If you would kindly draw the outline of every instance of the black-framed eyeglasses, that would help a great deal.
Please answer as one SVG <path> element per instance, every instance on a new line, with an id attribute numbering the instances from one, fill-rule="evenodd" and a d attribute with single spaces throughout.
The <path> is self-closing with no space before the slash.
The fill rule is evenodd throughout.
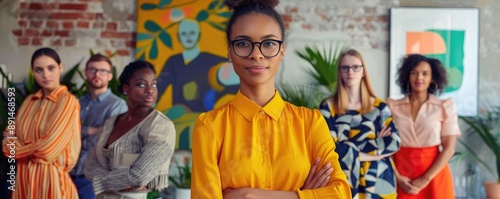
<path id="1" fill-rule="evenodd" d="M 344 73 L 348 73 L 349 71 L 350 68 L 353 72 L 359 72 L 363 66 L 364 65 L 354 65 L 350 66 L 346 65 L 341 65 L 343 66 L 339 66 L 340 71 Z"/>
<path id="2" fill-rule="evenodd" d="M 241 57 L 247 57 L 251 55 L 254 49 L 255 44 L 259 44 L 259 49 L 262 55 L 267 58 L 274 57 L 278 55 L 280 51 L 281 45 L 283 41 L 271 39 L 267 39 L 263 40 L 260 42 L 253 42 L 247 39 L 237 39 L 235 40 L 231 40 L 230 43 L 234 53 L 238 56 Z"/>
<path id="3" fill-rule="evenodd" d="M 95 74 L 96 72 L 100 75 L 103 76 L 107 75 L 111 73 L 111 71 L 103 69 L 98 69 L 90 67 L 86 69 L 86 71 L 92 74 Z"/>

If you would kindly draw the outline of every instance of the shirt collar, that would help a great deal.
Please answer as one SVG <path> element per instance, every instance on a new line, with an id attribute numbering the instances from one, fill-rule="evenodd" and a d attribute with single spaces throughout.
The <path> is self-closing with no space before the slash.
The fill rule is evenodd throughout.
<path id="1" fill-rule="evenodd" d="M 428 100 L 425 102 L 423 103 L 427 103 L 441 105 L 442 103 L 442 101 L 436 96 L 432 94 L 429 94 Z M 401 103 L 408 104 L 410 104 L 409 95 L 405 96 L 401 101 Z"/>
<path id="2" fill-rule="evenodd" d="M 281 97 L 277 91 L 275 91 L 275 94 L 271 100 L 263 107 L 261 107 L 254 102 L 249 99 L 245 96 L 239 91 L 238 92 L 232 101 L 232 103 L 239 113 L 240 112 L 248 121 L 252 121 L 255 115 L 262 111 L 264 111 L 268 115 L 275 120 L 278 120 L 282 113 L 285 106 L 285 101 Z"/>
<path id="3" fill-rule="evenodd" d="M 60 86 L 54 90 L 47 96 L 45 98 L 51 101 L 56 102 L 61 94 L 66 92 L 68 90 L 66 86 L 62 85 Z M 32 99 L 35 100 L 41 99 L 43 96 L 43 89 L 41 89 L 34 93 L 34 94 Z"/>
<path id="4" fill-rule="evenodd" d="M 112 93 L 110 89 L 108 88 L 106 91 L 98 96 L 97 96 L 96 100 L 99 102 L 103 102 L 107 97 L 111 95 L 111 93 Z M 89 93 L 87 94 L 86 95 L 87 100 L 92 101 L 91 94 Z"/>

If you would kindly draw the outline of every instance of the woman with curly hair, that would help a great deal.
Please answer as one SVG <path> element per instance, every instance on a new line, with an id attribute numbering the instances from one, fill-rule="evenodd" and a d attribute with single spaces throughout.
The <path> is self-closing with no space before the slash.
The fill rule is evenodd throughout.
<path id="1" fill-rule="evenodd" d="M 437 97 L 447 85 L 447 74 L 440 61 L 417 54 L 412 54 L 403 59 L 402 65 L 399 69 L 397 83 L 405 97 L 399 100 L 387 99 L 392 112 L 394 120 L 401 136 L 401 150 L 394 155 L 396 170 L 396 176 L 398 188 L 398 198 L 426 198 L 431 199 L 454 198 L 453 186 L 451 173 L 447 163 L 454 154 L 457 137 L 461 134 L 458 124 L 458 117 L 452 99 L 442 100 Z"/>
<path id="2" fill-rule="evenodd" d="M 282 18 L 273 8 L 278 2 L 274 0 L 256 0 L 240 1 L 226 1 L 230 8 L 234 8 L 234 12 L 227 25 L 228 55 L 240 80 L 240 88 L 234 99 L 222 106 L 200 115 L 197 120 L 193 132 L 193 167 L 191 188 L 192 198 L 205 198 L 209 199 L 220 198 L 271 198 L 275 199 L 284 198 L 288 199 L 299 198 L 350 198 L 350 192 L 345 176 L 340 166 L 334 143 L 329 133 L 328 127 L 319 111 L 295 106 L 283 100 L 275 88 L 274 79 L 284 55 L 284 24 Z M 314 165 L 319 165 L 317 171 Z"/>

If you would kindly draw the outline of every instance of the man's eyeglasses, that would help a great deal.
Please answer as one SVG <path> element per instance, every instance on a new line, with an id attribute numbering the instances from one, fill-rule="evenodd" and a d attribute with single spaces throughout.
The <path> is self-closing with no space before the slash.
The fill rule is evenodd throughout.
<path id="1" fill-rule="evenodd" d="M 98 69 L 90 67 L 91 68 L 87 68 L 86 70 L 88 73 L 95 74 L 96 72 L 100 75 L 103 76 L 107 75 L 111 73 L 111 71 L 103 69 Z"/>
<path id="2" fill-rule="evenodd" d="M 350 66 L 346 65 L 341 65 L 343 66 L 339 66 L 340 71 L 343 73 L 348 73 L 349 71 L 350 68 L 353 72 L 359 72 L 363 66 L 361 65 L 354 65 Z"/>
<path id="3" fill-rule="evenodd" d="M 234 40 L 231 40 L 230 43 L 235 54 L 240 57 L 247 57 L 251 55 L 254 49 L 255 44 L 259 44 L 259 49 L 263 56 L 267 58 L 274 57 L 280 52 L 280 48 L 283 41 L 271 39 L 266 39 L 260 42 L 253 42 L 247 39 L 238 39 Z"/>

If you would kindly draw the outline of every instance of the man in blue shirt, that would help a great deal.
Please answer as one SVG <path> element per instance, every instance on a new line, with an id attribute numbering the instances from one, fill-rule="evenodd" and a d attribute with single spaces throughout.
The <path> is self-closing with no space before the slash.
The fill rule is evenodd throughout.
<path id="1" fill-rule="evenodd" d="M 113 78 L 112 69 L 112 64 L 109 58 L 100 54 L 96 54 L 91 56 L 87 62 L 84 73 L 86 77 L 87 84 L 89 89 L 89 93 L 79 98 L 81 109 L 80 117 L 81 121 L 82 132 L 81 150 L 78 162 L 70 174 L 74 183 L 77 188 L 80 199 L 94 199 L 95 195 L 93 191 L 92 181 L 86 179 L 83 172 L 85 161 L 98 139 L 105 121 L 109 118 L 118 115 L 127 111 L 127 106 L 125 101 L 112 93 L 108 86 L 109 81 Z"/>

